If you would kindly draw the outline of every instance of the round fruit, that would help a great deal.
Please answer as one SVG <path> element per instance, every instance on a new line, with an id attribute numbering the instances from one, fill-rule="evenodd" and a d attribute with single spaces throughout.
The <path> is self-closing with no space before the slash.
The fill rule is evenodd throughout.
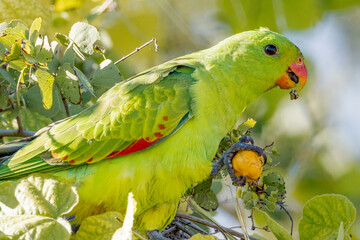
<path id="1" fill-rule="evenodd" d="M 245 150 L 237 152 L 232 160 L 232 164 L 235 172 L 235 175 L 238 177 L 242 176 L 246 176 L 246 182 L 251 182 L 259 178 L 262 172 L 263 168 L 263 160 L 262 156 L 258 156 L 256 152 L 248 150 Z"/>

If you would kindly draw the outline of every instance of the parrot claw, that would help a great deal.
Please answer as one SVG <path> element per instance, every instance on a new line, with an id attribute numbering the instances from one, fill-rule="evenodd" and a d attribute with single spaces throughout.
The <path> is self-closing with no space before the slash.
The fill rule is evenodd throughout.
<path id="1" fill-rule="evenodd" d="M 234 179 L 232 184 L 235 186 L 244 186 L 246 183 L 247 176 L 236 177 L 235 175 L 236 180 L 234 182 Z"/>
<path id="2" fill-rule="evenodd" d="M 152 231 L 147 231 L 147 236 L 148 236 L 150 240 L 172 240 L 163 236 L 162 235 L 158 230 L 154 230 Z"/>
<path id="3" fill-rule="evenodd" d="M 249 136 L 245 135 L 240 138 L 238 142 L 225 151 L 219 160 L 213 164 L 213 167 L 210 175 L 211 177 L 215 177 L 223 166 L 225 165 L 227 169 L 233 183 L 233 185 L 237 186 L 241 186 L 245 185 L 246 181 L 246 176 L 245 176 L 236 177 L 234 169 L 232 165 L 232 160 L 235 155 L 238 151 L 244 150 L 248 150 L 256 152 L 258 155 L 263 157 L 264 162 L 263 164 L 265 165 L 267 161 L 267 157 L 264 150 L 258 146 L 254 146 L 254 140 Z"/>

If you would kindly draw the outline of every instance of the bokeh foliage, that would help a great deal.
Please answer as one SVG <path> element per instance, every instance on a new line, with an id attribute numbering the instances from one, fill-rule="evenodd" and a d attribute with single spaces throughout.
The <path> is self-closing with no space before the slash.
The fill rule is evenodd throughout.
<path id="1" fill-rule="evenodd" d="M 360 2 L 356 0 L 335 1 L 319 0 L 294 1 L 274 0 L 258 0 L 254 1 L 238 0 L 225 0 L 175 1 L 158 0 L 150 1 L 145 0 L 133 1 L 126 0 L 110 1 L 108 5 L 104 5 L 103 1 L 87 0 L 68 1 L 64 0 L 47 1 L 23 0 L 0 0 L 0 22 L 8 22 L 12 19 L 20 19 L 30 26 L 35 18 L 42 17 L 43 21 L 41 33 L 48 36 L 49 42 L 56 40 L 55 33 L 59 32 L 68 35 L 72 25 L 78 21 L 88 21 L 99 29 L 101 44 L 106 50 L 106 57 L 115 60 L 132 51 L 137 47 L 154 37 L 158 39 L 160 50 L 156 55 L 151 47 L 134 56 L 117 66 L 125 77 L 174 57 L 206 47 L 231 34 L 241 31 L 265 26 L 280 32 L 310 29 L 330 14 L 345 14 L 352 9 L 356 9 Z M 266 95 L 250 107 L 243 116 L 255 118 L 258 122 L 253 131 L 253 136 L 266 144 L 275 139 L 281 156 L 275 159 L 279 163 L 279 168 L 287 178 L 291 179 L 291 184 L 286 187 L 291 189 L 291 200 L 302 205 L 313 196 L 323 193 L 343 193 L 360 209 L 360 194 L 354 183 L 360 183 L 358 162 L 349 170 L 336 177 L 330 175 L 319 159 L 329 150 L 325 148 L 315 149 L 310 143 L 319 131 L 326 117 L 319 109 L 311 114 L 311 129 L 307 132 L 291 136 L 281 131 L 281 126 L 272 123 L 272 131 L 266 130 L 266 126 L 272 121 L 284 101 L 289 101 L 287 95 L 282 91 L 276 91 Z M 2 112 L 2 121 L 0 121 L 0 128 L 16 128 L 16 122 L 12 121 L 20 112 L 25 128 L 34 131 L 56 120 L 63 119 L 66 115 L 58 90 L 53 95 L 53 106 L 49 111 L 42 107 L 40 88 L 35 85 L 22 94 L 23 99 L 30 99 L 24 103 L 20 97 L 20 103 L 23 107 L 18 110 Z M 77 56 L 74 66 L 88 77 L 92 76 L 103 59 L 101 54 L 95 53 L 91 61 L 81 62 Z M 309 104 L 313 101 L 308 89 L 312 87 L 316 81 L 311 61 L 307 60 L 306 64 L 309 68 L 309 82 L 299 100 Z M 82 102 L 78 105 L 69 104 L 70 113 L 75 114 L 96 99 L 83 87 Z M 293 213 L 296 222 L 301 218 L 295 213 L 301 210 L 295 203 L 290 209 Z M 4 94 L 0 94 L 0 108 L 4 108 Z M 98 91 L 94 89 L 95 96 L 99 96 L 108 86 Z M 353 230 L 353 239 L 358 239 L 359 233 Z M 288 224 L 287 216 L 277 216 Z M 8 89 L 1 86 L 0 93 Z M 20 78 L 15 77 L 16 84 Z M 12 95 L 16 101 L 16 95 Z"/>

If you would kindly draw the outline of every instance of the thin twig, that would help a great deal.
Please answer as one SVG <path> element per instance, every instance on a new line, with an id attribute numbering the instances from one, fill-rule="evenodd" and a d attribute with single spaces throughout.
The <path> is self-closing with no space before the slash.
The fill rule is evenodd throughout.
<path id="1" fill-rule="evenodd" d="M 245 238 L 246 240 L 250 239 L 249 236 L 249 234 L 248 234 L 244 220 L 242 216 L 241 210 L 238 198 L 236 198 L 236 203 L 238 210 L 237 208 L 241 221 L 241 225 L 243 229 L 243 230 L 245 233 Z M 236 192 L 238 188 L 239 187 L 236 187 Z"/>
<path id="2" fill-rule="evenodd" d="M 154 38 L 152 39 L 138 48 L 137 48 L 132 52 L 118 60 L 113 64 L 117 64 L 126 59 L 132 55 L 139 51 L 143 48 L 150 44 L 150 43 L 154 42 L 155 46 L 155 50 L 157 53 L 159 45 L 157 44 L 157 40 L 158 39 Z"/>
<path id="3" fill-rule="evenodd" d="M 195 217 L 194 216 L 181 213 L 176 213 L 176 217 L 188 219 L 188 220 L 199 223 L 206 226 L 213 228 L 220 231 L 224 231 L 230 233 L 230 234 L 245 240 L 245 236 L 242 234 L 229 228 L 224 227 L 203 219 Z M 259 239 L 255 237 L 250 236 L 248 237 L 252 240 L 259 240 Z"/>
<path id="4" fill-rule="evenodd" d="M 280 206 L 281 209 L 285 211 L 285 213 L 289 216 L 291 223 L 291 235 L 292 237 L 293 229 L 293 223 L 294 225 L 292 217 L 285 207 L 284 207 L 283 203 L 279 202 L 276 203 Z"/>
<path id="5" fill-rule="evenodd" d="M 263 148 L 264 151 L 265 149 L 273 146 L 274 144 L 274 142 L 272 142 L 272 143 L 267 145 L 264 147 Z"/>
<path id="6" fill-rule="evenodd" d="M 0 112 L 4 112 L 13 108 L 10 106 L 8 106 L 4 109 L 0 109 Z"/>
<path id="7" fill-rule="evenodd" d="M 36 133 L 32 131 L 23 130 L 20 134 L 19 130 L 15 129 L 0 129 L 0 138 L 5 137 L 30 137 L 34 135 Z"/>

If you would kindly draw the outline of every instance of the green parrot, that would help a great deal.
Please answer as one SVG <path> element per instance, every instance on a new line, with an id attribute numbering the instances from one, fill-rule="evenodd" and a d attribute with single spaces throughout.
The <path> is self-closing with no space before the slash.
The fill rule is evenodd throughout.
<path id="1" fill-rule="evenodd" d="M 208 178 L 212 169 L 212 160 L 217 150 L 219 143 L 226 133 L 232 130 L 246 106 L 265 92 L 277 86 L 283 89 L 290 89 L 299 85 L 299 89 L 304 87 L 307 77 L 307 72 L 301 51 L 285 37 L 267 29 L 261 29 L 236 34 L 207 49 L 177 58 L 152 68 L 115 85 L 100 97 L 94 105 L 76 115 L 54 124 L 0 164 L 0 181 L 14 179 L 36 172 L 44 172 L 61 181 L 73 184 L 77 189 L 79 196 L 79 203 L 71 213 L 78 222 L 88 216 L 111 210 L 125 212 L 128 193 L 132 192 L 137 203 L 137 209 L 135 215 L 135 228 L 142 233 L 161 230 L 171 222 L 176 212 L 179 201 L 189 187 Z"/>

